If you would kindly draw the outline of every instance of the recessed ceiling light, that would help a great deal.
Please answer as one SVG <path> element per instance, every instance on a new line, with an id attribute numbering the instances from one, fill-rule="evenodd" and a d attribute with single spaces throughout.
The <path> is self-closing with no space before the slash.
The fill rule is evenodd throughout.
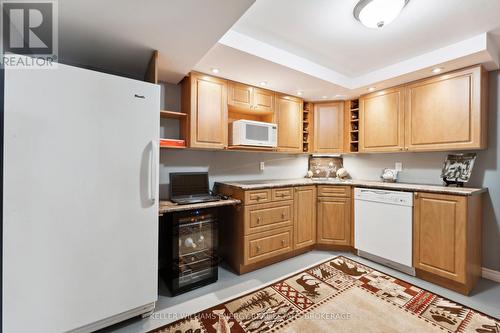
<path id="1" fill-rule="evenodd" d="M 217 68 L 212 68 L 211 71 L 214 75 L 215 74 L 219 73 L 220 70 Z"/>
<path id="2" fill-rule="evenodd" d="M 354 17 L 364 25 L 369 28 L 381 28 L 384 26 L 389 24 L 396 19 L 402 10 L 410 0 L 360 0 L 355 7 L 353 13 Z"/>
<path id="3" fill-rule="evenodd" d="M 322 96 L 322 99 L 327 99 L 327 96 Z"/>
<path id="4" fill-rule="evenodd" d="M 375 91 L 376 87 L 372 87 L 368 88 L 368 91 L 372 92 Z"/>
<path id="5" fill-rule="evenodd" d="M 260 84 L 260 86 L 267 86 L 267 82 L 265 81 L 261 81 Z"/>
<path id="6" fill-rule="evenodd" d="M 432 68 L 432 73 L 436 74 L 441 72 L 443 69 L 442 67 L 437 67 L 433 69 Z"/>
<path id="7" fill-rule="evenodd" d="M 302 96 L 303 92 L 302 94 L 302 91 L 298 91 L 297 94 L 298 96 Z"/>
<path id="8" fill-rule="evenodd" d="M 344 98 L 347 96 L 338 94 L 334 96 L 336 97 L 334 98 L 340 99 Z"/>

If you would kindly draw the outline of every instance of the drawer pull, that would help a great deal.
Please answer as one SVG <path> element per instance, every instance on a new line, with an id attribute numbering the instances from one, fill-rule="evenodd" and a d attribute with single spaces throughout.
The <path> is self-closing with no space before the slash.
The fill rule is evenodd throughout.
<path id="1" fill-rule="evenodd" d="M 256 250 L 257 253 L 260 252 L 261 248 L 262 247 L 258 246 L 257 245 Z"/>
<path id="2" fill-rule="evenodd" d="M 260 220 L 261 220 L 259 216 L 257 219 L 257 224 L 260 224 Z"/>
<path id="3" fill-rule="evenodd" d="M 285 246 L 285 240 L 281 240 L 281 245 L 284 246 Z"/>
<path id="4" fill-rule="evenodd" d="M 285 215 L 284 211 L 281 215 L 282 219 L 286 218 L 285 217 Z"/>

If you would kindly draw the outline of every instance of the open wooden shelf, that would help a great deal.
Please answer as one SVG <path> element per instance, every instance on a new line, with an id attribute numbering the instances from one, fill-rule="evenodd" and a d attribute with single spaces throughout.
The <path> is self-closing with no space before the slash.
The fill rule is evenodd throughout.
<path id="1" fill-rule="evenodd" d="M 176 118 L 178 119 L 186 117 L 188 115 L 185 113 L 173 111 L 164 110 L 160 110 L 160 116 L 164 118 Z"/>

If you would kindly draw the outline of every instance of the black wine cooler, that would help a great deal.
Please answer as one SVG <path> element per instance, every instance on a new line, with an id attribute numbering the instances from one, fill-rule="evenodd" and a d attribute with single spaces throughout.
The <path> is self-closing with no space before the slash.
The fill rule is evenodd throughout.
<path id="1" fill-rule="evenodd" d="M 168 214 L 162 217 L 160 222 L 159 263 L 160 275 L 173 296 L 199 287 L 217 281 L 218 277 L 217 232 L 218 218 L 217 209 L 202 209 L 200 210 L 192 210 Z"/>

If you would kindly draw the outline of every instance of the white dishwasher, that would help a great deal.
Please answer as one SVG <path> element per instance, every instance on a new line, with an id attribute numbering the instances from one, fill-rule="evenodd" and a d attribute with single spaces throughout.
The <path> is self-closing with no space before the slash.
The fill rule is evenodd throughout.
<path id="1" fill-rule="evenodd" d="M 367 188 L 355 188 L 355 246 L 359 255 L 409 274 L 415 275 L 415 271 L 412 265 L 412 235 L 413 193 L 409 192 L 391 191 Z"/>

